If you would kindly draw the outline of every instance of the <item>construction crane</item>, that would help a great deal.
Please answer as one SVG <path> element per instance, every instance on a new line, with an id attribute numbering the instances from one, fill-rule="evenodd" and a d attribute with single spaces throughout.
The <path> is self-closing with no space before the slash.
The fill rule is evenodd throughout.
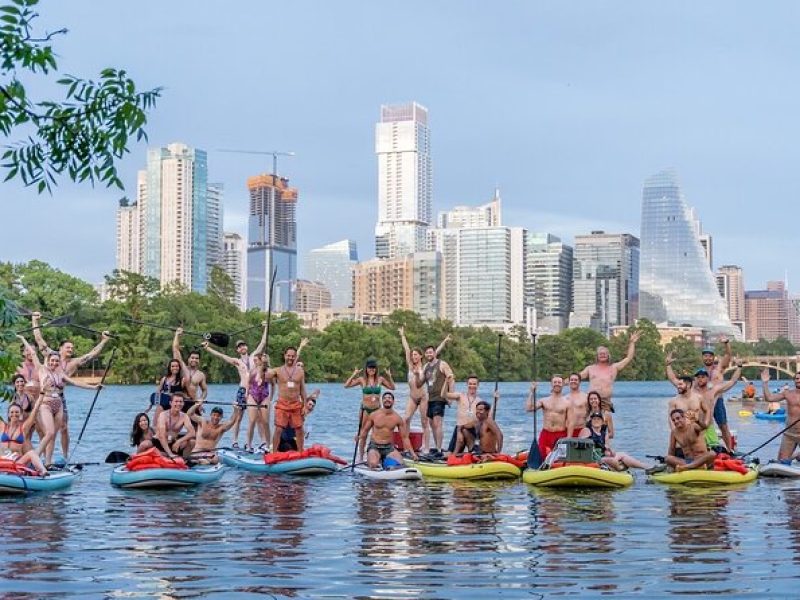
<path id="1" fill-rule="evenodd" d="M 218 152 L 251 154 L 260 155 L 271 155 L 273 158 L 273 184 L 274 186 L 277 175 L 278 156 L 282 156 L 291 157 L 295 156 L 295 152 L 285 151 L 258 151 L 235 149 L 219 149 Z"/>

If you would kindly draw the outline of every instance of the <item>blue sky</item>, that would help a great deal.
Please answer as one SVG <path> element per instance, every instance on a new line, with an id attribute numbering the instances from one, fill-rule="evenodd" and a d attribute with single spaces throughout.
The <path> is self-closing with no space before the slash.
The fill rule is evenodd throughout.
<path id="1" fill-rule="evenodd" d="M 742 264 L 748 289 L 762 288 L 767 279 L 800 278 L 800 269 L 791 263 L 798 246 L 790 216 L 800 189 L 797 57 L 800 50 L 800 5 L 789 2 L 402 2 L 249 2 L 169 1 L 105 2 L 44 0 L 40 25 L 49 30 L 67 26 L 70 33 L 56 42 L 62 71 L 90 77 L 107 65 L 125 67 L 143 87 L 164 86 L 164 95 L 148 125 L 151 146 L 181 141 L 209 151 L 209 179 L 225 183 L 226 229 L 245 231 L 246 177 L 269 170 L 270 157 L 217 153 L 219 148 L 292 150 L 298 156 L 284 160 L 280 169 L 301 192 L 298 210 L 300 264 L 307 249 L 347 237 L 357 240 L 362 258 L 371 256 L 377 201 L 374 125 L 381 103 L 416 100 L 430 109 L 435 211 L 489 200 L 496 183 L 502 191 L 505 223 L 570 238 L 593 229 L 639 233 L 641 182 L 664 166 L 677 168 L 688 202 L 697 208 L 705 229 L 715 237 L 715 264 Z M 35 257 L 94 282 L 115 267 L 115 211 L 120 191 L 63 184 L 50 198 L 7 182 L 0 189 L 7 224 L 0 242 L 2 260 L 25 261 Z M 140 144 L 119 165 L 129 193 L 135 188 L 135 172 L 144 166 L 146 145 Z"/>

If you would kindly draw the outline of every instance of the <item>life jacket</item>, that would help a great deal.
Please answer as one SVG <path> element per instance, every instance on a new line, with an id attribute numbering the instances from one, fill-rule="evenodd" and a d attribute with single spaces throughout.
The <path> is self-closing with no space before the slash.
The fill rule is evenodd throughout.
<path id="1" fill-rule="evenodd" d="M 146 451 L 134 455 L 127 461 L 125 466 L 128 471 L 136 471 L 148 469 L 165 468 L 184 470 L 188 468 L 183 458 L 179 457 L 171 459 L 163 455 L 155 448 L 151 448 Z"/>
<path id="2" fill-rule="evenodd" d="M 0 459 L 0 473 L 6 474 L 26 476 L 33 476 L 37 475 L 37 472 L 13 460 L 2 458 L 4 459 Z"/>
<path id="3" fill-rule="evenodd" d="M 311 447 L 301 452 L 292 450 L 283 452 L 275 452 L 263 455 L 265 464 L 269 465 L 308 458 L 320 458 L 330 460 L 339 464 L 348 464 L 345 460 L 332 454 L 330 449 L 325 446 L 319 444 L 315 444 Z"/>
<path id="4" fill-rule="evenodd" d="M 724 453 L 719 453 L 715 459 L 714 463 L 713 470 L 718 471 L 734 471 L 743 474 L 747 474 L 749 470 L 741 459 L 735 459 Z"/>

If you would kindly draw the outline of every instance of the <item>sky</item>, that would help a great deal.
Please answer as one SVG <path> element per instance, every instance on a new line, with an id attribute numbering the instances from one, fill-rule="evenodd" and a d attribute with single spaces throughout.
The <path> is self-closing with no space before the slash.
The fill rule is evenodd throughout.
<path id="1" fill-rule="evenodd" d="M 114 2 L 42 0 L 39 24 L 43 30 L 70 29 L 54 43 L 61 71 L 91 78 L 106 66 L 124 67 L 143 89 L 163 85 L 164 93 L 148 122 L 149 143 L 135 144 L 118 166 L 127 191 L 62 183 L 51 197 L 13 183 L 0 184 L 5 227 L 0 240 L 0 260 L 23 262 L 35 258 L 95 283 L 115 267 L 115 212 L 120 196 L 135 195 L 136 171 L 145 167 L 146 148 L 180 141 L 208 151 L 209 180 L 225 184 L 225 229 L 246 233 L 247 177 L 272 170 L 269 156 L 220 153 L 219 148 L 292 151 L 297 155 L 279 162 L 279 171 L 299 189 L 298 244 L 300 275 L 307 250 L 347 237 L 357 241 L 361 259 L 372 257 L 377 207 L 377 164 L 373 132 L 381 104 L 416 100 L 429 109 L 434 180 L 434 211 L 489 201 L 496 185 L 502 191 L 504 224 L 557 234 L 566 240 L 595 229 L 639 234 L 643 179 L 666 167 L 677 169 L 686 199 L 714 239 L 714 263 L 742 265 L 747 289 L 764 289 L 766 281 L 788 277 L 790 289 L 797 290 L 800 268 L 793 260 L 799 244 L 789 217 L 800 191 L 798 93 L 800 4 L 792 2 L 598 1 L 507 2 L 411 0 L 400 3 L 368 2 L 146 0 Z M 53 84 L 31 79 L 28 94 L 48 95 Z"/>

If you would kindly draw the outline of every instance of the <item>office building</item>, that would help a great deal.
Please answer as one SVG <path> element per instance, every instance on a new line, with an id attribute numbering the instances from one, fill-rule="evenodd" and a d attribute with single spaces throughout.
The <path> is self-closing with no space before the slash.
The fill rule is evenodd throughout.
<path id="1" fill-rule="evenodd" d="M 800 344 L 800 329 L 797 312 L 794 304 L 790 298 L 783 282 L 779 281 L 769 281 L 766 290 L 749 290 L 745 292 L 745 313 L 747 340 L 755 342 L 761 339 L 772 341 L 780 337 L 786 338 L 796 345 Z"/>
<path id="2" fill-rule="evenodd" d="M 432 172 L 427 109 L 415 102 L 405 104 L 381 106 L 380 122 L 376 126 L 376 152 L 378 160 L 378 192 L 379 214 L 375 231 L 377 258 L 401 258 L 408 254 L 425 249 L 426 233 L 432 219 Z"/>
<path id="3" fill-rule="evenodd" d="M 122 198 L 119 202 L 119 206 L 117 210 L 116 237 L 116 268 L 122 271 L 139 273 L 140 243 L 139 207 L 137 202 L 131 202 L 126 198 Z"/>
<path id="4" fill-rule="evenodd" d="M 294 282 L 294 311 L 300 313 L 315 313 L 322 309 L 327 309 L 331 308 L 331 293 L 325 285 L 319 282 L 300 279 Z"/>
<path id="5" fill-rule="evenodd" d="M 493 197 L 491 201 L 483 205 L 474 207 L 470 206 L 457 206 L 449 211 L 440 212 L 438 216 L 437 223 L 438 228 L 445 229 L 451 229 L 485 227 L 493 227 L 501 225 L 501 201 L 499 189 L 496 189 Z"/>
<path id="6" fill-rule="evenodd" d="M 247 307 L 266 311 L 269 305 L 270 283 L 273 271 L 276 273 L 272 307 L 277 312 L 289 310 L 293 307 L 293 282 L 296 278 L 296 206 L 298 198 L 297 190 L 288 186 L 288 179 L 272 174 L 264 174 L 248 178 L 247 183 L 250 199 L 248 224 L 247 257 Z"/>
<path id="7" fill-rule="evenodd" d="M 357 247 L 355 242 L 351 240 L 342 240 L 322 247 L 310 250 L 306 258 L 304 275 L 309 280 L 321 282 L 329 289 L 331 297 L 331 308 L 338 309 L 352 306 L 352 287 L 353 269 L 358 260 Z"/>
<path id="8" fill-rule="evenodd" d="M 525 301 L 529 311 L 527 320 L 532 331 L 545 334 L 557 334 L 568 326 L 572 305 L 573 248 L 565 244 L 556 236 L 545 233 L 528 232 L 526 248 Z"/>
<path id="9" fill-rule="evenodd" d="M 222 183 L 209 183 L 207 187 L 207 254 L 208 272 L 214 266 L 221 266 L 223 262 L 223 239 L 224 235 L 223 226 L 223 205 L 224 187 Z"/>
<path id="10" fill-rule="evenodd" d="M 649 177 L 643 185 L 641 232 L 641 267 L 639 285 L 639 315 L 656 323 L 699 327 L 712 333 L 740 337 L 740 331 L 732 325 L 725 303 L 720 295 L 703 246 L 700 239 L 698 220 L 685 201 L 675 171 L 666 170 Z"/>
<path id="11" fill-rule="evenodd" d="M 242 310 L 246 310 L 246 292 L 245 287 L 246 281 L 245 272 L 246 245 L 243 238 L 237 233 L 229 232 L 225 232 L 223 240 L 223 250 L 222 267 L 233 283 L 234 289 L 234 296 L 230 298 L 231 302 Z"/>
<path id="12" fill-rule="evenodd" d="M 589 234 L 576 236 L 573 257 L 573 304 L 569 322 L 569 327 L 588 327 L 607 335 L 611 327 L 633 325 L 637 317 L 637 301 L 639 290 L 639 239 L 629 233 L 609 234 L 602 231 L 594 231 Z"/>

